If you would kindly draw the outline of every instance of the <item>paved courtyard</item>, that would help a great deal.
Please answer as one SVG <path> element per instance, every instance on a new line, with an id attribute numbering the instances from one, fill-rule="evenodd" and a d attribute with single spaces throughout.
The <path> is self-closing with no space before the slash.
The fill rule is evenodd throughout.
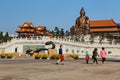
<path id="1" fill-rule="evenodd" d="M 85 63 L 84 59 L 75 60 L 71 59 L 67 59 L 63 62 L 66 64 L 62 65 L 56 65 L 56 60 L 35 60 L 32 58 L 28 58 L 28 57 L 26 58 L 17 58 L 6 60 L 8 59 L 0 59 L 0 80 L 120 80 L 120 60 L 110 60 L 112 59 L 107 60 L 105 64 L 104 65 L 100 64 L 100 62 L 99 60 L 99 64 L 92 64 L 92 60 L 91 59 L 90 64 L 85 64 Z"/>

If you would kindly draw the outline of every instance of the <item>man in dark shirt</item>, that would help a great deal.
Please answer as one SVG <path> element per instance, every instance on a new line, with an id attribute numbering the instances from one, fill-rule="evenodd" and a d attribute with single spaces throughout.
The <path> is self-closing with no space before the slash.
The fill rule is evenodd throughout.
<path id="1" fill-rule="evenodd" d="M 59 52 L 60 58 L 57 62 L 57 64 L 62 63 L 60 64 L 65 64 L 63 62 L 64 58 L 62 49 L 62 45 L 60 45 Z"/>
<path id="2" fill-rule="evenodd" d="M 64 54 L 62 52 L 62 45 L 60 45 L 59 52 L 60 55 Z"/>

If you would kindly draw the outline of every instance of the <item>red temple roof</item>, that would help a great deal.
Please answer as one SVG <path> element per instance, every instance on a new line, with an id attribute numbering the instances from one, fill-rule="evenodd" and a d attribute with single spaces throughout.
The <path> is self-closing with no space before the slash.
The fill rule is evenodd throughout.
<path id="1" fill-rule="evenodd" d="M 33 26 L 32 22 L 26 22 L 22 25 L 18 27 L 23 28 L 34 28 L 34 24 Z"/>
<path id="2" fill-rule="evenodd" d="M 98 20 L 90 21 L 90 27 L 104 27 L 117 26 L 117 25 L 112 19 L 110 20 Z"/>

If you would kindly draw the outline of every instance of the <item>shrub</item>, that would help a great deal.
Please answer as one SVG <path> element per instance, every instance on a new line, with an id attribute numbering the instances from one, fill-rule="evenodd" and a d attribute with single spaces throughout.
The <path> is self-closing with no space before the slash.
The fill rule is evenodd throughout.
<path id="1" fill-rule="evenodd" d="M 2 57 L 0 58 L 5 58 L 6 56 L 5 52 L 4 54 L 3 52 L 0 56 Z"/>
<path id="2" fill-rule="evenodd" d="M 44 53 L 43 53 L 41 57 L 41 59 L 47 59 L 48 58 L 48 54 Z"/>
<path id="3" fill-rule="evenodd" d="M 69 53 L 63 55 L 67 58 L 70 58 L 71 56 L 71 54 Z"/>
<path id="4" fill-rule="evenodd" d="M 35 56 L 39 54 L 40 53 L 35 52 L 31 55 L 34 56 Z"/>
<path id="5" fill-rule="evenodd" d="M 56 56 L 57 61 L 60 57 L 60 55 L 58 53 Z"/>
<path id="6" fill-rule="evenodd" d="M 78 59 L 78 55 L 76 54 L 71 54 L 71 57 L 74 59 Z"/>
<path id="7" fill-rule="evenodd" d="M 50 57 L 50 59 L 59 59 L 59 54 L 52 54 Z"/>
<path id="8" fill-rule="evenodd" d="M 41 54 L 36 54 L 35 57 L 35 59 L 40 59 L 41 58 Z"/>
<path id="9" fill-rule="evenodd" d="M 11 53 L 7 53 L 6 56 L 8 58 L 12 58 L 13 56 L 13 54 Z"/>
<path id="10" fill-rule="evenodd" d="M 13 53 L 13 57 L 14 56 L 18 57 L 19 55 L 19 53 Z"/>

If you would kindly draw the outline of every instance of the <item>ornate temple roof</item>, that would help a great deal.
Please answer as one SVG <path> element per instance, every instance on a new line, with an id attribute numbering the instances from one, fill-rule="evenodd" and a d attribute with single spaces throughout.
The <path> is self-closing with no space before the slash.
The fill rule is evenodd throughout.
<path id="1" fill-rule="evenodd" d="M 39 31 L 43 30 L 47 27 L 43 26 L 38 26 L 37 29 Z"/>
<path id="2" fill-rule="evenodd" d="M 103 28 L 97 29 L 98 28 L 94 29 L 90 29 L 90 32 L 114 32 L 118 31 L 118 28 Z"/>
<path id="3" fill-rule="evenodd" d="M 21 33 L 33 33 L 34 31 L 34 29 L 22 29 L 20 30 L 16 30 L 16 32 Z"/>
<path id="4" fill-rule="evenodd" d="M 90 27 L 104 27 L 117 26 L 117 25 L 112 19 L 110 20 L 98 20 L 90 21 Z"/>
<path id="5" fill-rule="evenodd" d="M 23 28 L 34 28 L 34 24 L 33 26 L 32 22 L 26 22 L 22 25 L 18 27 Z"/>
<path id="6" fill-rule="evenodd" d="M 15 31 L 18 33 L 29 33 L 27 34 L 32 33 L 33 35 L 36 31 L 37 35 L 41 35 L 54 36 L 50 33 L 50 29 L 49 31 L 45 26 L 40 26 L 36 27 L 30 22 L 26 22 L 22 25 L 18 27 L 21 29 Z"/>
<path id="7" fill-rule="evenodd" d="M 90 21 L 90 33 L 97 32 L 118 32 L 119 30 L 119 28 L 118 28 L 116 23 L 111 19 L 112 20 L 100 20 Z"/>

